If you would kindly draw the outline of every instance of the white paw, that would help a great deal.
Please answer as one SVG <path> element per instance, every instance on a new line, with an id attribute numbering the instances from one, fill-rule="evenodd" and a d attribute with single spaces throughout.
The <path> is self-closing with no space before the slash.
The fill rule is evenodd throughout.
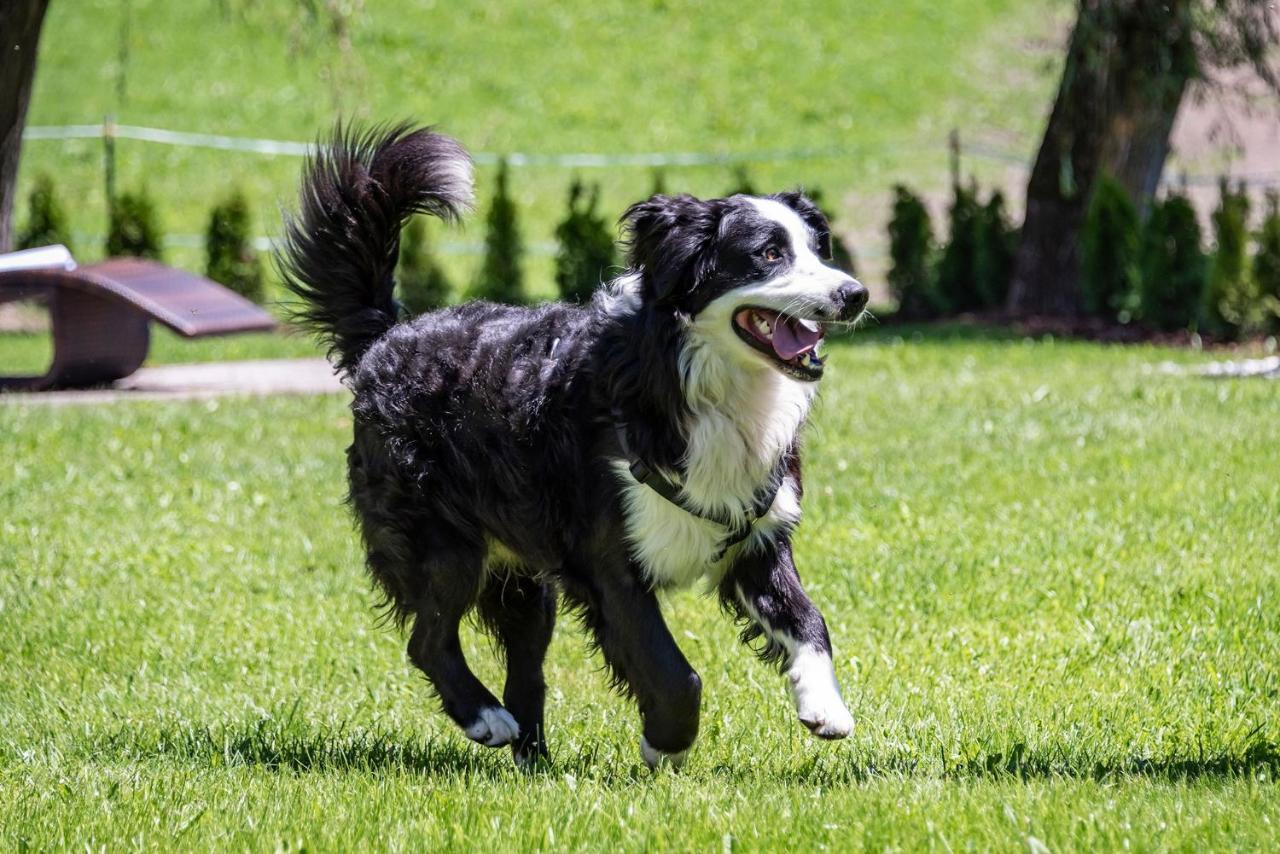
<path id="1" fill-rule="evenodd" d="M 497 747 L 511 743 L 519 736 L 519 726 L 509 712 L 501 707 L 487 707 L 481 709 L 479 717 L 464 729 L 466 736 L 477 743 L 492 747 Z"/>
<path id="2" fill-rule="evenodd" d="M 806 707 L 797 709 L 799 720 L 817 737 L 830 740 L 843 739 L 852 733 L 854 726 L 854 719 L 842 702 L 837 702 L 826 707 Z"/>
<path id="3" fill-rule="evenodd" d="M 824 739 L 843 739 L 852 733 L 854 721 L 841 697 L 830 658 L 826 653 L 803 646 L 797 653 L 786 675 L 790 681 L 798 718 L 814 735 Z"/>
<path id="4" fill-rule="evenodd" d="M 666 753 L 650 746 L 646 739 L 642 736 L 640 744 L 640 750 L 642 757 L 649 768 L 668 767 L 674 769 L 678 769 L 683 765 L 688 754 L 688 749 L 675 753 Z"/>

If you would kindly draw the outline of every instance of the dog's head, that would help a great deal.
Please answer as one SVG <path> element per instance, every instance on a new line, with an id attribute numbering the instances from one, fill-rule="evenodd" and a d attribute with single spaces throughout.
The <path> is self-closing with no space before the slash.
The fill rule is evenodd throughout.
<path id="1" fill-rule="evenodd" d="M 687 196 L 656 196 L 632 206 L 623 216 L 629 247 L 629 267 L 639 275 L 640 301 L 677 310 L 711 345 L 758 366 L 762 361 L 796 380 L 813 381 L 821 378 L 824 366 L 818 350 L 829 322 L 851 322 L 860 316 L 868 300 L 867 289 L 848 275 L 823 263 L 832 257 L 829 223 L 815 204 L 799 192 L 788 192 L 766 197 L 738 195 L 726 199 L 702 200 Z"/>

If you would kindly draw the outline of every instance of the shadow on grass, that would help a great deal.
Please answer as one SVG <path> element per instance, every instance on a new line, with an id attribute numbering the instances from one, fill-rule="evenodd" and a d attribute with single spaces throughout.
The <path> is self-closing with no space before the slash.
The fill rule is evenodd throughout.
<path id="1" fill-rule="evenodd" d="M 357 772 L 421 774 L 446 779 L 508 779 L 516 772 L 508 749 L 482 749 L 458 737 L 407 739 L 400 733 L 312 725 L 291 717 L 212 725 L 190 723 L 160 728 L 123 727 L 94 741 L 96 757 L 130 760 L 160 759 L 206 767 L 258 767 L 289 773 Z M 974 750 L 974 757 L 961 761 L 901 753 L 861 754 L 846 748 L 820 752 L 803 762 L 769 762 L 714 766 L 699 772 L 740 784 L 766 781 L 809 787 L 849 787 L 881 780 L 936 779 L 952 781 L 1066 779 L 1108 781 L 1132 778 L 1171 782 L 1216 778 L 1280 779 L 1280 745 L 1253 732 L 1241 746 L 1190 756 L 1136 757 L 1103 757 L 1063 744 L 1033 749 L 1019 742 L 1006 752 Z M 570 754 L 563 752 L 533 772 L 554 779 L 570 775 L 608 788 L 632 785 L 649 774 L 636 762 L 620 760 L 611 752 L 590 748 Z"/>
<path id="2" fill-rule="evenodd" d="M 250 722 L 218 724 L 188 723 L 159 728 L 153 725 L 142 728 L 124 726 L 97 739 L 93 749 L 97 756 L 135 760 L 158 759 L 209 767 L 258 767 L 285 772 L 310 773 L 333 771 L 409 772 L 449 778 L 498 777 L 508 774 L 512 763 L 509 750 L 481 749 L 459 739 L 406 739 L 399 733 L 322 726 L 318 727 L 289 718 L 266 717 Z"/>
<path id="3" fill-rule="evenodd" d="M 1254 737 L 1240 750 L 1225 750 L 1195 756 L 1135 757 L 1097 757 L 1059 745 L 1046 749 L 1032 750 L 1018 743 L 1007 753 L 990 752 L 962 761 L 902 755 L 843 757 L 828 754 L 816 756 L 806 763 L 775 771 L 769 776 L 782 783 L 814 787 L 837 787 L 864 784 L 880 779 L 928 778 L 955 781 L 1040 780 L 1051 779 L 1109 781 L 1132 779 L 1172 782 L 1206 779 L 1261 778 L 1271 782 L 1280 779 L 1280 747 L 1273 741 Z M 759 770 L 718 766 L 712 773 L 740 780 L 759 778 Z"/>

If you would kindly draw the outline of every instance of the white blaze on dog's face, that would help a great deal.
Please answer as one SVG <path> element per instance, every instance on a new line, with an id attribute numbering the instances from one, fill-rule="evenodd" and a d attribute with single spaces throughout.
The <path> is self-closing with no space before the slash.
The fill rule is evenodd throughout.
<path id="1" fill-rule="evenodd" d="M 716 276 L 709 284 L 714 295 L 693 317 L 693 332 L 706 343 L 746 361 L 767 365 L 800 382 L 821 379 L 824 365 L 820 350 L 827 322 L 849 322 L 859 317 L 867 301 L 867 290 L 849 275 L 826 264 L 820 254 L 829 254 L 829 233 L 825 219 L 806 198 L 790 194 L 776 198 L 738 197 L 728 200 L 733 206 L 723 215 L 714 243 Z"/>

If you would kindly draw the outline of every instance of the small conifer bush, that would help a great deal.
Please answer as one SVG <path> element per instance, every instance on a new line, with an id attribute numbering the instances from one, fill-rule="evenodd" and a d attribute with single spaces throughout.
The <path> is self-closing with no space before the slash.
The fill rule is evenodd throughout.
<path id="1" fill-rule="evenodd" d="M 160 260 L 163 256 L 161 231 L 155 206 L 145 190 L 121 193 L 110 205 L 108 233 L 104 250 L 108 256 L 130 256 Z"/>
<path id="2" fill-rule="evenodd" d="M 1138 257 L 1140 226 L 1136 209 L 1123 186 L 1111 177 L 1105 175 L 1095 187 L 1087 214 L 1082 239 L 1082 295 L 1086 312 L 1095 316 L 1115 318 L 1131 310 L 1138 279 Z"/>
<path id="3" fill-rule="evenodd" d="M 248 204 L 242 192 L 236 190 L 223 201 L 216 205 L 211 212 L 206 234 L 207 276 L 254 302 L 261 302 L 264 296 L 262 263 L 252 246 L 251 225 Z"/>
<path id="4" fill-rule="evenodd" d="M 16 245 L 18 249 L 36 248 L 60 243 L 71 250 L 70 234 L 65 210 L 56 195 L 53 180 L 49 175 L 43 174 L 37 177 L 28 197 L 28 216 L 24 227 L 19 234 Z"/>
<path id="5" fill-rule="evenodd" d="M 484 255 L 472 291 L 476 298 L 502 303 L 519 304 L 528 302 L 525 294 L 522 263 L 523 249 L 518 220 L 518 212 L 509 190 L 509 167 L 504 159 L 498 166 L 494 196 L 486 218 L 486 229 Z"/>
<path id="6" fill-rule="evenodd" d="M 427 218 L 420 215 L 413 217 L 402 231 L 398 264 L 396 272 L 396 295 L 406 314 L 413 316 L 435 310 L 447 304 L 451 291 L 451 287 L 445 272 L 430 251 Z"/>
<path id="7" fill-rule="evenodd" d="M 1269 331 L 1280 331 L 1280 192 L 1272 191 L 1268 193 L 1266 211 L 1257 235 L 1257 249 L 1253 259 L 1253 277 L 1262 302 L 1263 312 Z"/>
<path id="8" fill-rule="evenodd" d="M 1011 281 L 1019 231 L 1010 224 L 1005 209 L 1004 195 L 998 190 L 993 192 L 980 211 L 975 269 L 978 296 L 982 307 L 990 309 L 998 308 L 1004 305 Z"/>
<path id="9" fill-rule="evenodd" d="M 1225 178 L 1220 181 L 1219 205 L 1212 215 L 1215 246 L 1210 262 L 1203 307 L 1203 328 L 1214 335 L 1225 338 L 1235 338 L 1256 330 L 1262 326 L 1262 305 L 1260 294 L 1256 292 L 1248 257 L 1249 230 L 1248 225 L 1250 203 L 1243 186 L 1233 190 Z"/>
<path id="10" fill-rule="evenodd" d="M 1140 303 L 1141 318 L 1148 326 L 1165 330 L 1187 329 L 1195 325 L 1206 280 L 1206 266 L 1200 226 L 1194 208 L 1184 195 L 1174 194 L 1162 200 L 1154 201 L 1147 221 L 1142 231 L 1139 251 Z"/>
<path id="11" fill-rule="evenodd" d="M 854 252 L 834 226 L 835 216 L 825 203 L 825 196 L 821 189 L 816 187 L 809 187 L 804 190 L 806 196 L 822 211 L 830 227 L 831 255 L 830 265 L 856 278 L 856 256 Z"/>
<path id="12" fill-rule="evenodd" d="M 949 213 L 949 237 L 938 263 L 936 288 L 950 311 L 958 313 L 980 309 L 984 303 L 979 283 L 978 259 L 981 239 L 983 213 L 976 186 L 955 185 Z"/>
<path id="13" fill-rule="evenodd" d="M 667 187 L 666 172 L 660 167 L 656 167 L 652 173 L 652 181 L 650 195 L 668 195 Z"/>
<path id="14" fill-rule="evenodd" d="M 920 197 L 904 186 L 898 184 L 894 189 L 894 199 L 888 229 L 891 265 L 887 277 L 890 288 L 899 305 L 898 315 L 905 320 L 920 320 L 936 318 L 946 312 L 946 305 L 937 291 L 931 269 L 934 246 L 930 216 Z"/>
<path id="15" fill-rule="evenodd" d="M 600 283 L 608 278 L 610 269 L 616 262 L 615 239 L 608 223 L 598 211 L 600 188 L 597 183 L 589 191 L 576 177 L 570 186 L 566 218 L 555 229 L 558 248 L 555 264 L 555 280 L 562 298 L 568 301 L 580 303 L 588 302 Z"/>
<path id="16" fill-rule="evenodd" d="M 725 193 L 725 197 L 741 194 L 744 195 L 757 195 L 759 194 L 746 167 L 740 165 L 734 168 L 733 177 L 733 183 Z"/>

